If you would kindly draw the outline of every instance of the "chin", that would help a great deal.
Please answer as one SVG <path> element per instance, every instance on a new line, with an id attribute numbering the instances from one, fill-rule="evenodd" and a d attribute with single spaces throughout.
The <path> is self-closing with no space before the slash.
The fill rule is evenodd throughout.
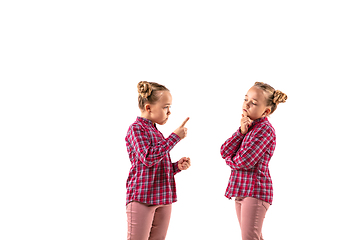
<path id="1" fill-rule="evenodd" d="M 159 125 L 164 125 L 167 121 L 168 119 L 165 120 L 161 122 L 158 122 Z"/>

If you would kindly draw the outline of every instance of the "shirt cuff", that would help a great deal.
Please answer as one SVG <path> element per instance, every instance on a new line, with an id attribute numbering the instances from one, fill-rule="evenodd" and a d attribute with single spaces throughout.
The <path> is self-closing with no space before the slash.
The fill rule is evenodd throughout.
<path id="1" fill-rule="evenodd" d="M 237 132 L 237 135 L 240 137 L 244 137 L 245 135 L 241 133 L 241 127 L 240 127 Z"/>
<path id="2" fill-rule="evenodd" d="M 182 172 L 181 171 L 178 166 L 178 162 L 177 162 L 173 163 L 174 176 L 176 173 Z"/>
<path id="3" fill-rule="evenodd" d="M 177 134 L 173 133 L 171 133 L 167 140 L 169 141 L 170 145 L 171 145 L 175 146 L 181 139 Z"/>

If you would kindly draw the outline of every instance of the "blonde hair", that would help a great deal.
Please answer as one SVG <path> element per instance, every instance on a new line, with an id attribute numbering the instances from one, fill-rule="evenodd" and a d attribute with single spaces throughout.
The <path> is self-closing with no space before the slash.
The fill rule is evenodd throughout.
<path id="1" fill-rule="evenodd" d="M 140 81 L 137 86 L 138 92 L 138 105 L 141 110 L 144 110 L 146 103 L 154 104 L 159 99 L 158 92 L 163 91 L 169 91 L 166 87 L 160 84 L 154 82 Z"/>
<path id="2" fill-rule="evenodd" d="M 279 90 L 276 90 L 268 84 L 261 82 L 255 82 L 254 86 L 258 87 L 267 93 L 267 100 L 266 105 L 271 107 L 271 111 L 269 115 L 273 113 L 277 108 L 277 105 L 280 103 L 285 103 L 287 99 L 287 95 Z"/>

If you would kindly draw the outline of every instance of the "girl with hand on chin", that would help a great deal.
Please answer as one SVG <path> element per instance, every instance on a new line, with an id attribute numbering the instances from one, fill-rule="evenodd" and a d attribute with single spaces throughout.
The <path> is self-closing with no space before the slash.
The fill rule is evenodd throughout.
<path id="1" fill-rule="evenodd" d="M 169 152 L 180 140 L 185 138 L 187 134 L 187 128 L 184 127 L 189 118 L 188 118 L 166 139 L 157 128 L 156 124 L 162 125 L 166 123 L 171 113 L 170 108 L 172 101 L 172 97 L 169 90 L 165 86 L 152 82 L 147 82 L 143 81 L 138 83 L 138 102 L 141 114 L 129 128 L 125 139 L 130 161 L 131 161 L 131 167 L 127 181 L 126 207 L 128 226 L 127 240 L 165 239 L 170 219 L 172 203 L 177 201 L 176 190 L 174 175 L 181 171 L 190 168 L 190 158 L 184 157 L 177 162 L 172 164 Z"/>
<path id="2" fill-rule="evenodd" d="M 243 240 L 247 240 L 262 239 L 262 226 L 265 215 L 273 199 L 273 193 L 272 182 L 269 170 L 269 162 L 275 150 L 276 141 L 275 130 L 266 118 L 276 110 L 278 104 L 287 101 L 287 95 L 265 83 L 257 82 L 247 91 L 242 108 L 242 112 L 241 127 L 221 146 L 221 155 L 225 159 L 226 163 L 231 169 L 231 173 L 227 189 L 225 195 L 228 198 L 235 197 L 235 206 L 237 215 L 241 230 Z"/>

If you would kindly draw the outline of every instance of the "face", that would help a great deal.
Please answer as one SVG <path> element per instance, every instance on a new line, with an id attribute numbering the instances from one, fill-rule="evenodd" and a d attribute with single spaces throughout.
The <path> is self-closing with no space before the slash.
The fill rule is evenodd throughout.
<path id="1" fill-rule="evenodd" d="M 145 106 L 145 110 L 148 119 L 155 123 L 162 125 L 166 123 L 170 114 L 171 114 L 170 109 L 170 107 L 172 103 L 172 97 L 169 91 L 162 91 L 158 93 L 159 97 L 158 101 L 154 104 L 146 104 Z"/>
<path id="2" fill-rule="evenodd" d="M 250 88 L 245 97 L 243 105 L 243 112 L 244 116 L 248 116 L 251 120 L 255 120 L 266 116 L 271 112 L 271 108 L 266 106 L 266 93 L 261 89 L 257 87 L 253 86 L 254 87 Z"/>

